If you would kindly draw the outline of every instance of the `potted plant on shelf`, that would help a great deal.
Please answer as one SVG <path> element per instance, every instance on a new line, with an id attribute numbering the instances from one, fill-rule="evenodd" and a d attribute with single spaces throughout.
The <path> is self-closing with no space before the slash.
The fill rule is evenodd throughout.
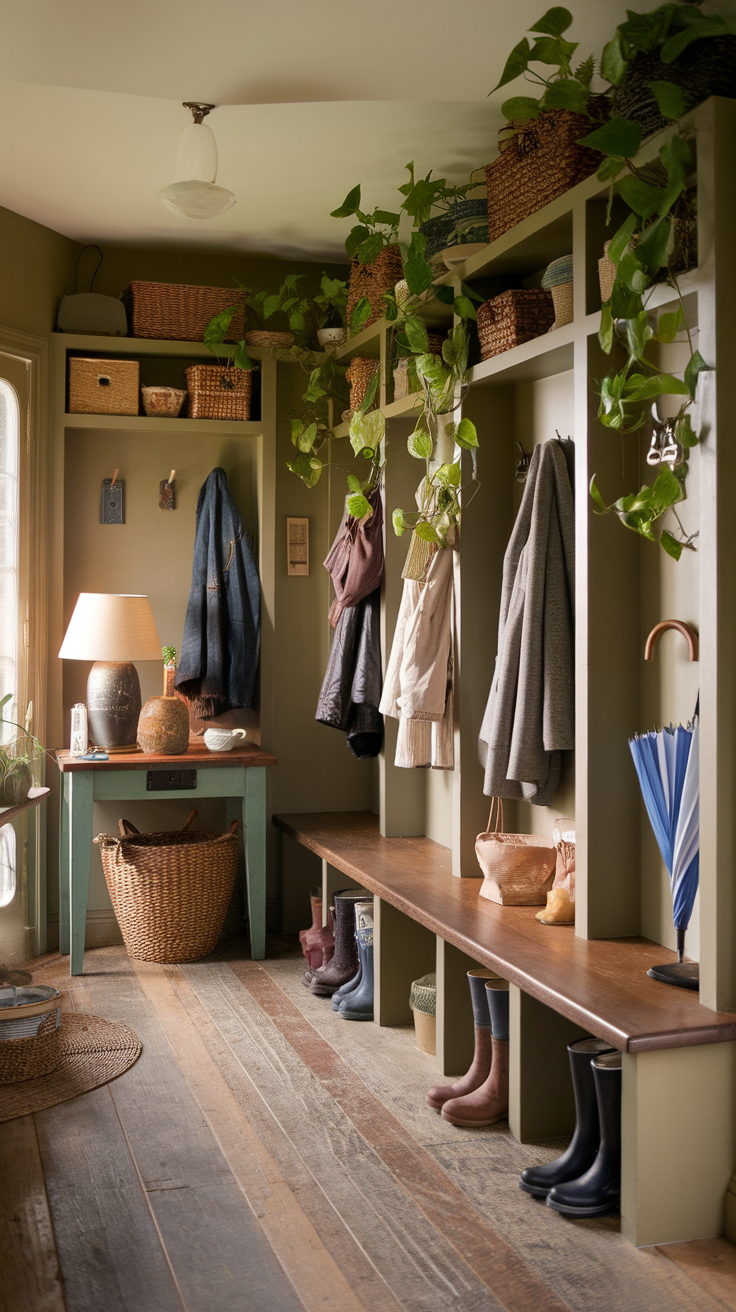
<path id="1" fill-rule="evenodd" d="M 348 292 L 347 283 L 342 280 L 330 278 L 328 274 L 322 273 L 320 290 L 313 300 L 314 313 L 317 326 L 317 337 L 319 345 L 325 349 L 338 347 L 345 339 L 347 324 L 347 302 Z"/>
<path id="2" fill-rule="evenodd" d="M 691 110 L 710 95 L 736 96 L 736 37 L 732 23 L 723 15 L 702 13 L 699 0 L 682 0 L 678 3 L 666 3 L 647 13 L 631 11 L 604 48 L 601 60 L 601 73 L 616 89 L 613 102 L 613 115 L 639 123 L 644 138 L 664 128 L 669 120 Z"/>
<path id="3" fill-rule="evenodd" d="M 478 182 L 471 173 L 469 181 L 461 185 L 448 185 L 446 178 L 432 178 L 432 170 L 423 178 L 415 179 L 414 162 L 406 166 L 411 178 L 398 189 L 405 198 L 402 209 L 413 219 L 419 233 L 427 239 L 423 257 L 428 263 L 437 255 L 443 255 L 445 266 L 451 268 L 488 243 L 488 209 L 486 196 L 470 196 L 485 182 Z M 460 247 L 454 258 L 449 253 Z"/>
<path id="4" fill-rule="evenodd" d="M 24 727 L 4 718 L 4 709 L 12 700 L 12 694 L 8 693 L 0 701 L 0 735 L 5 724 L 21 731 L 12 743 L 0 745 L 0 808 L 20 805 L 27 800 L 39 762 L 45 754 L 45 750 L 39 741 L 31 734 L 32 712 L 32 702 L 28 707 Z"/>

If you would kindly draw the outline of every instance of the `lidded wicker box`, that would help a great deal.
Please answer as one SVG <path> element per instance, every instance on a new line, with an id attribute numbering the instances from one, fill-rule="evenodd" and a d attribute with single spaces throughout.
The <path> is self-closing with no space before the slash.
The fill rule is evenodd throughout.
<path id="1" fill-rule="evenodd" d="M 552 327 L 555 321 L 554 303 L 550 291 L 535 289 L 513 289 L 502 293 L 477 308 L 477 322 L 482 359 L 486 360 L 545 333 Z"/>
<path id="2" fill-rule="evenodd" d="M 17 988 L 12 986 L 0 989 L 0 1084 L 16 1083 L 50 1074 L 60 1063 L 62 1057 L 60 1019 L 60 994 L 53 986 L 31 986 Z"/>
<path id="3" fill-rule="evenodd" d="M 68 363 L 69 382 L 68 413 L 77 414 L 139 415 L 139 382 L 140 366 L 137 360 L 123 360 L 70 357 Z"/>
<path id="4" fill-rule="evenodd" d="M 189 418 L 198 419 L 248 420 L 250 416 L 252 385 L 252 372 L 231 366 L 209 365 L 195 365 L 185 370 L 189 395 Z"/>

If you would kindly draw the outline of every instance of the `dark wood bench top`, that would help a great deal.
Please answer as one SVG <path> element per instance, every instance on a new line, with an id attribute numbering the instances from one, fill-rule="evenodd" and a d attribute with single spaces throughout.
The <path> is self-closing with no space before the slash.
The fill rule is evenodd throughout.
<path id="1" fill-rule="evenodd" d="M 535 918 L 536 907 L 503 907 L 479 897 L 479 880 L 452 877 L 450 850 L 426 838 L 381 838 L 376 815 L 369 812 L 330 812 L 273 816 L 275 825 L 335 867 L 473 958 L 576 1023 L 624 1051 L 639 1052 L 736 1040 L 736 1013 L 717 1012 L 701 1005 L 696 992 L 669 986 L 646 977 L 649 966 L 676 960 L 676 954 L 644 938 L 586 940 L 575 935 L 573 926 L 543 926 Z"/>

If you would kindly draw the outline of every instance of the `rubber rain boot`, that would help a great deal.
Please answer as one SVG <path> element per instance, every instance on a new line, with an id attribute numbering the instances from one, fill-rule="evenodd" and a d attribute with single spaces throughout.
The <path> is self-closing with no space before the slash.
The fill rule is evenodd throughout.
<path id="1" fill-rule="evenodd" d="M 501 979 L 485 980 L 485 987 L 491 1021 L 491 1064 L 489 1076 L 477 1089 L 461 1097 L 453 1098 L 445 1103 L 441 1112 L 443 1118 L 458 1126 L 477 1128 L 492 1125 L 508 1115 L 509 1059 L 508 1021 L 509 1009 L 509 984 Z"/>
<path id="2" fill-rule="evenodd" d="M 595 1056 L 591 1063 L 596 1095 L 601 1135 L 599 1150 L 592 1167 L 578 1179 L 557 1185 L 547 1194 L 546 1205 L 566 1215 L 582 1217 L 598 1217 L 618 1210 L 620 1203 L 621 1143 L 621 1103 L 622 1057 L 620 1052 L 613 1051 Z"/>
<path id="3" fill-rule="evenodd" d="M 339 987 L 332 996 L 332 1007 L 334 1011 L 338 1011 L 341 1001 L 345 997 L 359 986 L 362 974 L 362 969 L 359 958 L 358 968 L 356 974 L 345 984 Z"/>
<path id="4" fill-rule="evenodd" d="M 592 1038 L 577 1041 L 568 1046 L 576 1113 L 576 1124 L 573 1137 L 565 1153 L 553 1162 L 527 1168 L 521 1174 L 520 1189 L 540 1197 L 546 1197 L 551 1188 L 568 1181 L 577 1179 L 589 1170 L 595 1160 L 600 1143 L 600 1133 L 596 1095 L 591 1060 L 597 1055 L 614 1051 L 606 1041 Z"/>
<path id="5" fill-rule="evenodd" d="M 361 973 L 359 986 L 344 997 L 339 1006 L 339 1015 L 347 1020 L 373 1020 L 374 1010 L 373 903 L 372 899 L 355 904 L 356 937 Z"/>
<path id="6" fill-rule="evenodd" d="M 473 1011 L 475 1032 L 475 1046 L 473 1060 L 466 1074 L 449 1084 L 432 1086 L 427 1093 L 427 1104 L 439 1112 L 447 1101 L 471 1092 L 484 1083 L 490 1073 L 491 1061 L 491 1024 L 485 986 L 487 980 L 498 978 L 489 970 L 478 968 L 467 973 Z"/>
<path id="7" fill-rule="evenodd" d="M 329 962 L 334 952 L 334 923 L 331 907 L 328 911 L 326 925 L 322 927 L 322 901 L 321 890 L 309 894 L 312 914 L 312 924 L 308 929 L 300 931 L 299 938 L 307 963 L 307 968 L 302 980 L 303 984 L 308 987 L 316 969 Z"/>
<path id="8" fill-rule="evenodd" d="M 356 901 L 369 899 L 372 895 L 366 890 L 344 889 L 334 895 L 335 921 L 335 947 L 333 955 L 329 961 L 314 971 L 309 987 L 311 992 L 319 996 L 331 996 L 337 988 L 351 980 L 355 975 L 358 964 L 358 958 L 354 928 L 354 906 Z"/>

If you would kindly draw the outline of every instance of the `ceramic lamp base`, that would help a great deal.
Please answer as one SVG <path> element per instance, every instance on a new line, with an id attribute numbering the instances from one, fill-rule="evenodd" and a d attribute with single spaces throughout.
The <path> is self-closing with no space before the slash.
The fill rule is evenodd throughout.
<path id="1" fill-rule="evenodd" d="M 137 726 L 141 708 L 141 695 L 139 678 L 135 665 L 130 662 L 107 662 L 97 661 L 91 668 L 87 683 L 87 701 L 89 738 L 94 747 L 107 751 L 135 751 Z"/>

